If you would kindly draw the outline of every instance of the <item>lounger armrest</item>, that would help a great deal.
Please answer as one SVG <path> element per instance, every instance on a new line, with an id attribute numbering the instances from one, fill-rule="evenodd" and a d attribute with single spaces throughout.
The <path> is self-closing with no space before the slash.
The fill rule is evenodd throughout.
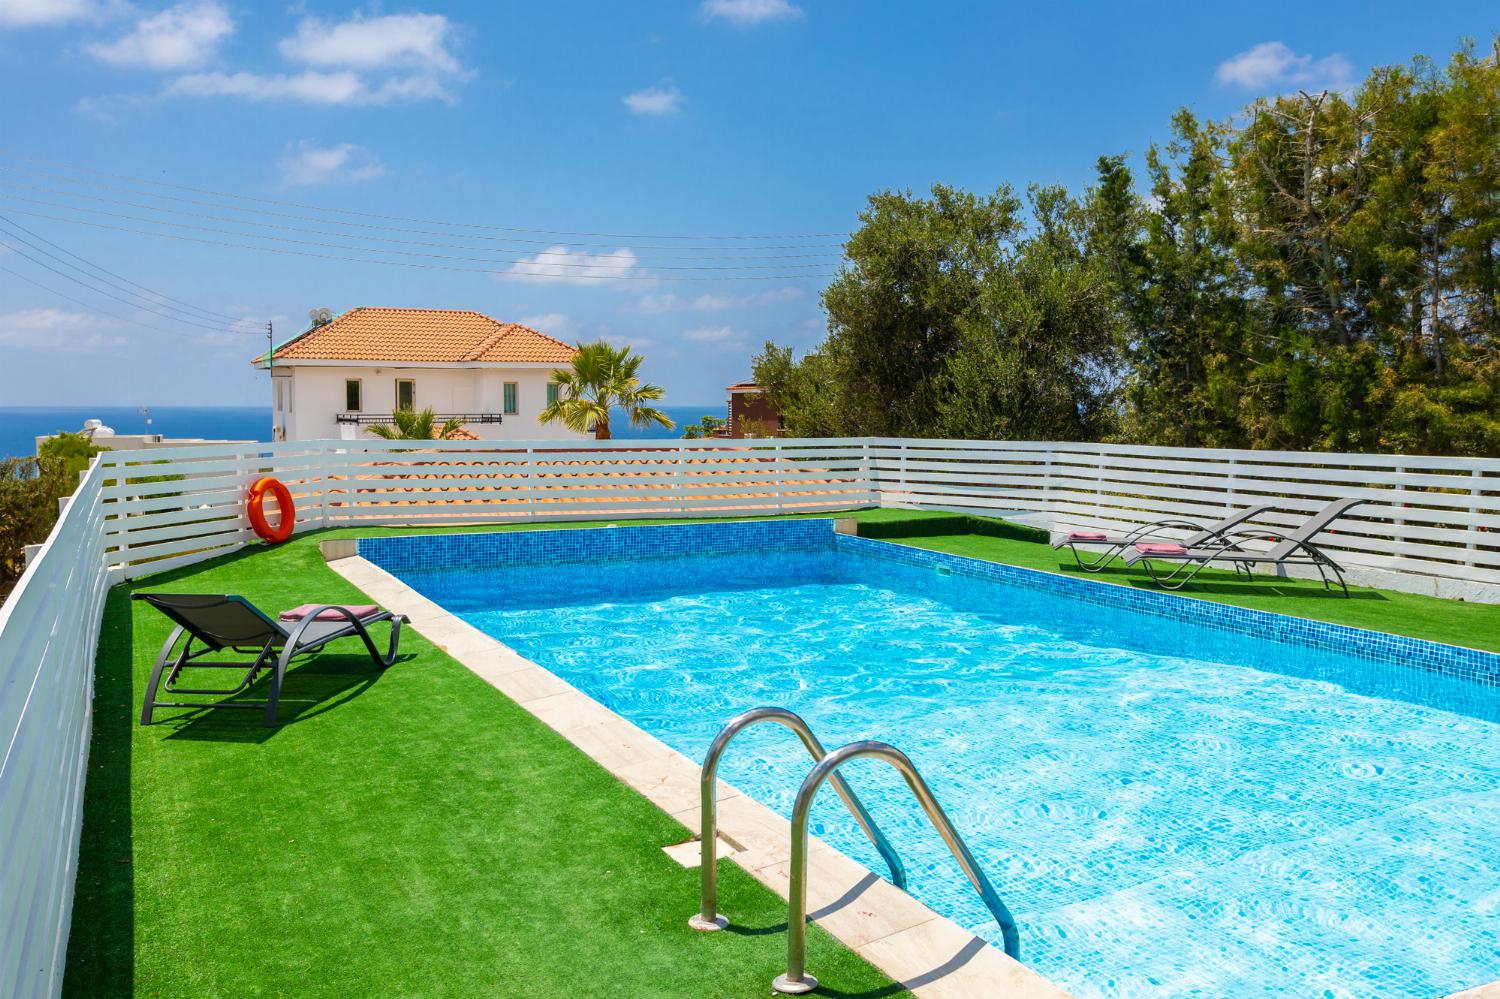
<path id="1" fill-rule="evenodd" d="M 363 632 L 366 625 L 376 623 L 388 619 L 392 616 L 390 612 L 383 609 L 374 614 L 361 618 L 342 605 L 322 605 L 316 607 L 302 617 L 291 630 L 286 643 L 286 649 L 294 649 L 301 645 L 301 636 L 308 627 L 319 620 L 324 611 L 332 611 L 344 618 L 358 631 Z M 327 623 L 326 617 L 322 622 Z"/>
<path id="2" fill-rule="evenodd" d="M 1264 541 L 1276 543 L 1288 540 L 1287 534 L 1264 530 L 1252 530 L 1233 531 L 1221 537 L 1226 544 L 1244 541 Z"/>

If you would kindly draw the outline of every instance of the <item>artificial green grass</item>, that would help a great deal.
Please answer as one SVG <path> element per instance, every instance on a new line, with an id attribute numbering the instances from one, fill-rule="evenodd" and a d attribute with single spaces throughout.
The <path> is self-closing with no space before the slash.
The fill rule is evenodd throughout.
<path id="1" fill-rule="evenodd" d="M 1485 650 L 1500 652 L 1500 606 L 1350 585 L 1350 598 L 1325 589 L 1320 581 L 1274 577 L 1262 568 L 1250 581 L 1227 570 L 1207 569 L 1179 593 L 1183 596 Z M 1158 589 L 1145 572 L 1115 563 L 1101 572 L 1087 573 L 1078 568 L 1068 550 L 1054 550 L 1046 543 L 998 531 L 977 533 L 967 527 L 952 533 L 941 520 L 933 522 L 934 532 L 922 532 L 925 521 L 913 521 L 914 530 L 891 541 L 927 549 L 1143 589 Z"/>
<path id="2" fill-rule="evenodd" d="M 118 587 L 107 602 L 97 665 L 95 716 L 80 861 L 64 991 L 69 996 L 241 997 L 256 996 L 764 997 L 785 959 L 785 903 L 726 860 L 721 863 L 720 900 L 732 930 L 705 936 L 685 925 L 697 902 L 697 871 L 680 869 L 660 848 L 689 838 L 688 832 L 504 696 L 408 629 L 399 662 L 384 673 L 374 671 L 356 643 L 293 667 L 284 686 L 281 727 L 263 730 L 259 711 L 163 712 L 150 728 L 135 725 L 145 678 L 168 629 L 166 620 Z M 357 601 L 361 594 L 322 564 L 312 535 L 274 549 L 259 547 L 147 580 L 142 588 L 239 593 L 268 609 L 316 601 Z M 875 997 L 907 993 L 814 926 L 807 963 L 832 995 Z"/>

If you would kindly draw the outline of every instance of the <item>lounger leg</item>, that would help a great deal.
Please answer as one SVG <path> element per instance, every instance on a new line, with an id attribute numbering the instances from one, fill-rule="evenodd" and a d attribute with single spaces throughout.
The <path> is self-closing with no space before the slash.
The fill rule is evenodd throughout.
<path id="1" fill-rule="evenodd" d="M 384 658 L 377 660 L 381 668 L 387 668 L 394 663 L 399 647 L 399 641 L 403 618 L 398 614 L 392 617 L 390 621 L 390 632 L 387 652 Z"/>
<path id="2" fill-rule="evenodd" d="M 1346 599 L 1350 597 L 1348 587 L 1340 567 L 1335 563 L 1327 559 L 1328 568 L 1333 572 L 1336 579 L 1339 583 L 1343 594 Z M 1327 586 L 1326 576 L 1325 578 L 1325 586 Z"/>
<path id="3" fill-rule="evenodd" d="M 1124 550 L 1124 546 L 1112 545 L 1096 554 L 1091 560 L 1086 562 L 1080 559 L 1075 547 L 1074 551 L 1075 559 L 1083 570 L 1089 572 L 1100 572 L 1120 556 Z"/>
<path id="4" fill-rule="evenodd" d="M 286 668 L 295 651 L 294 645 L 289 642 L 277 658 L 272 677 L 263 725 L 268 728 L 276 726 L 277 710 L 282 685 Z"/>
<path id="5" fill-rule="evenodd" d="M 143 703 L 140 719 L 140 726 L 147 726 L 151 724 L 162 674 L 166 669 L 172 648 L 185 630 L 179 626 L 173 630 L 163 647 L 153 667 L 148 683 Z M 192 641 L 191 635 L 184 645 L 182 651 L 173 663 L 174 666 L 186 656 Z"/>

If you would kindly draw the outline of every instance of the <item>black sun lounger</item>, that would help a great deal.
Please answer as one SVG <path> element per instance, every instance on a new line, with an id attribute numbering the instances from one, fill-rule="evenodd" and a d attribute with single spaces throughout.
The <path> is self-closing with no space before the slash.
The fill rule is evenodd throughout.
<path id="1" fill-rule="evenodd" d="M 1253 565 L 1311 565 L 1317 569 L 1326 589 L 1331 589 L 1331 579 L 1338 582 L 1345 597 L 1349 596 L 1342 569 L 1313 540 L 1351 508 L 1367 501 L 1360 499 L 1341 499 L 1328 504 L 1292 532 L 1241 531 L 1226 535 L 1213 545 L 1199 548 L 1168 543 L 1141 542 L 1134 545 L 1124 558 L 1128 565 L 1142 563 L 1155 582 L 1168 589 L 1179 589 L 1214 561 L 1232 562 L 1237 572 L 1244 571 L 1248 576 Z M 1266 541 L 1277 542 L 1269 550 L 1244 549 L 1242 541 Z M 1175 568 L 1169 573 L 1158 572 L 1152 561 L 1175 563 Z"/>
<path id="2" fill-rule="evenodd" d="M 1205 527 L 1195 522 L 1177 518 L 1169 518 L 1141 525 L 1123 534 L 1086 531 L 1074 531 L 1052 542 L 1053 549 L 1069 548 L 1080 569 L 1096 573 L 1138 542 L 1175 540 L 1159 536 L 1162 530 L 1188 530 L 1196 532 L 1180 542 L 1186 548 L 1211 547 L 1236 528 L 1275 508 L 1274 505 L 1261 505 L 1241 510 Z M 1077 549 L 1079 545 L 1094 550 L 1086 560 Z"/>
<path id="3" fill-rule="evenodd" d="M 242 597 L 233 595 L 135 593 L 132 598 L 148 602 L 177 624 L 153 666 L 141 713 L 141 725 L 150 725 L 155 707 L 236 708 L 264 708 L 266 727 L 274 726 L 285 671 L 292 658 L 313 652 L 338 639 L 358 637 L 377 666 L 384 668 L 394 663 L 404 616 L 375 608 L 359 615 L 349 607 L 332 605 L 298 608 L 299 620 L 280 621 L 271 618 Z M 183 670 L 196 668 L 245 669 L 239 684 L 230 688 L 191 688 L 180 685 Z M 273 672 L 266 701 L 229 700 L 212 702 L 158 700 L 158 690 L 171 695 L 234 695 L 249 688 L 264 670 Z M 390 634 L 387 652 L 382 656 L 368 631 L 372 624 L 390 622 Z M 226 651 L 254 658 L 228 661 L 203 659 Z M 172 651 L 184 633 L 188 636 L 175 656 Z"/>

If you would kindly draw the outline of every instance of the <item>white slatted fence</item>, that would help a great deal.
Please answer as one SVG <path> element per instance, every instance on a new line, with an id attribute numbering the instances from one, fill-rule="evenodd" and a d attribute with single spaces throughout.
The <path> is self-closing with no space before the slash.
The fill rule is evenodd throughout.
<path id="1" fill-rule="evenodd" d="M 53 996 L 59 994 L 74 890 L 92 712 L 93 665 L 104 603 L 109 588 L 104 557 L 104 512 L 100 493 L 101 469 L 97 463 L 85 476 L 47 540 L 0 611 L 0 817 L 0 994 L 16 997 Z"/>
<path id="2" fill-rule="evenodd" d="M 1335 498 L 1367 499 L 1321 537 L 1320 544 L 1352 566 L 1445 578 L 1490 586 L 1500 585 L 1500 459 L 1253 451 L 1038 442 L 874 441 L 876 486 L 884 506 L 995 515 L 1023 513 L 1055 529 L 1084 527 L 1117 530 L 1170 516 L 1208 523 L 1251 505 L 1274 504 L 1277 509 L 1255 523 L 1269 530 L 1289 530 Z"/>

